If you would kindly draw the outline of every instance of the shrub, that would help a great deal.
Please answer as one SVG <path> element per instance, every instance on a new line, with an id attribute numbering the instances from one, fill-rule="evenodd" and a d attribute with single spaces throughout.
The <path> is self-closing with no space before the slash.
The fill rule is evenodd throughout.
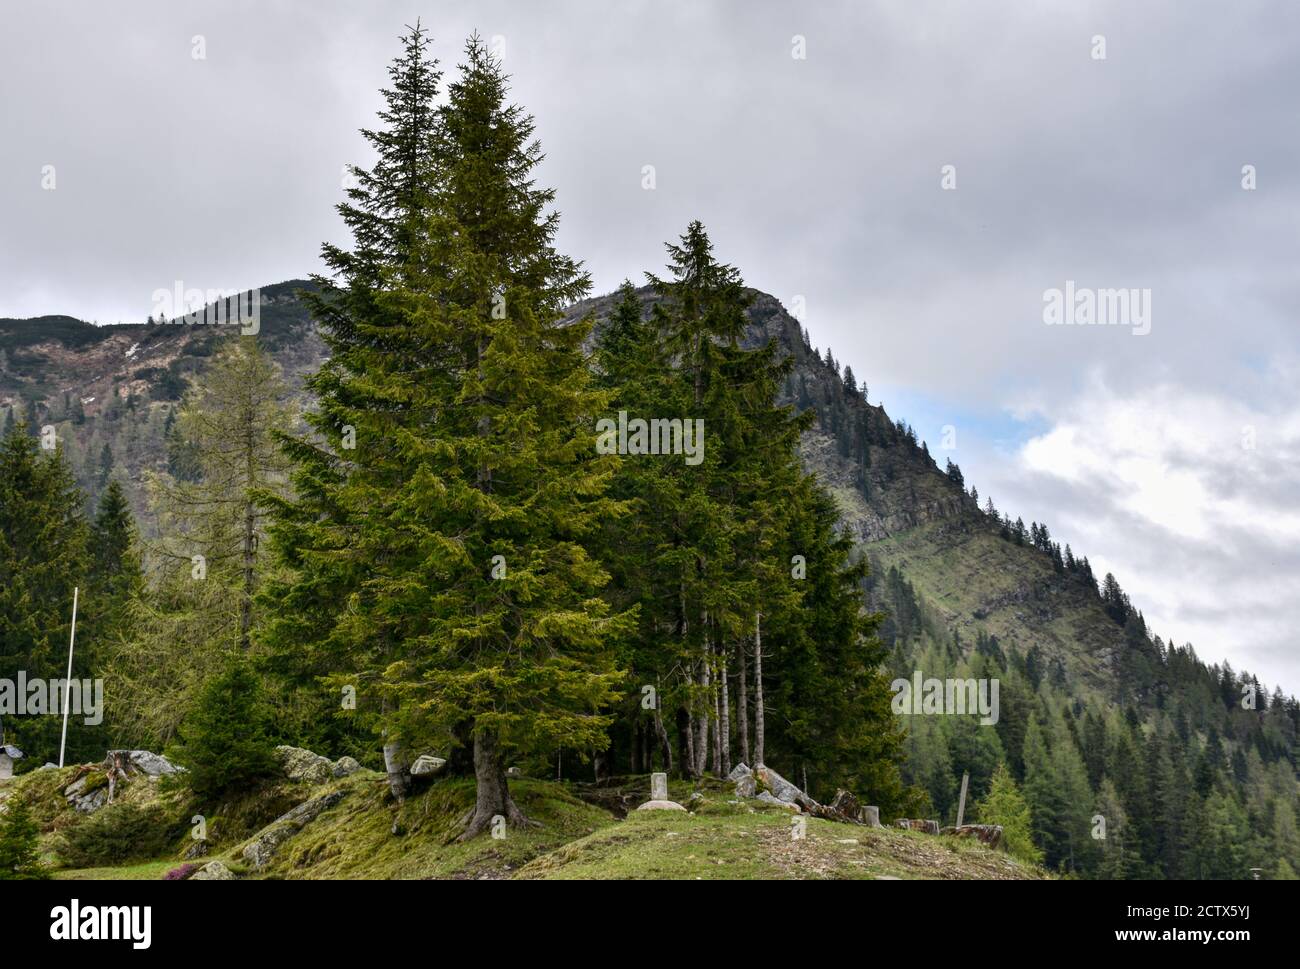
<path id="1" fill-rule="evenodd" d="M 192 863 L 185 863 L 176 868 L 169 870 L 165 875 L 163 880 L 173 881 L 176 880 L 187 880 L 200 866 Z"/>
<path id="2" fill-rule="evenodd" d="M 24 800 L 19 796 L 9 798 L 7 811 L 0 818 L 0 880 L 31 880 L 48 878 L 48 872 L 40 862 L 38 845 L 39 829 Z"/>
<path id="3" fill-rule="evenodd" d="M 129 802 L 118 802 L 101 809 L 62 833 L 58 849 L 59 856 L 71 867 L 92 867 L 118 865 L 129 861 L 151 859 L 165 854 L 170 842 L 170 826 L 161 807 L 157 805 L 145 807 Z"/>

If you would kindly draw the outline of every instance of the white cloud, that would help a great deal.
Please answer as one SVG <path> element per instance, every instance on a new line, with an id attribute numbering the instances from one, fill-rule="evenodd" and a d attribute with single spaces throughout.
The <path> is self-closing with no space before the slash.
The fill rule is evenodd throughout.
<path id="1" fill-rule="evenodd" d="M 1206 662 L 1225 658 L 1292 692 L 1300 688 L 1300 651 L 1294 639 L 1294 610 L 1300 602 L 1300 513 L 1294 501 L 1300 490 L 1300 394 L 1290 366 L 1279 362 L 1261 376 L 1250 403 L 1222 392 L 1189 388 L 1167 380 L 1129 393 L 1114 389 L 1098 372 L 1090 376 L 1083 393 L 1040 412 L 1051 428 L 1025 442 L 1005 465 L 979 464 L 977 473 L 988 478 L 988 488 L 1011 514 L 1046 522 L 1057 539 L 1088 555 L 1098 576 L 1112 570 L 1155 631 L 1180 643 L 1190 640 Z"/>

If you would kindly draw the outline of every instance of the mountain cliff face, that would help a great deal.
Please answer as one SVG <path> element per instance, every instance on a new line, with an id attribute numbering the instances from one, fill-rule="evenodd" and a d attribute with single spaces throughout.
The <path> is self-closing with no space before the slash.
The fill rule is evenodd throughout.
<path id="1" fill-rule="evenodd" d="M 924 604 L 930 622 L 971 645 L 981 631 L 1024 653 L 1037 646 L 1047 662 L 1058 662 L 1081 688 L 1111 693 L 1124 640 L 1121 628 L 1106 614 L 1093 589 L 1054 566 L 1049 554 L 1009 539 L 953 477 L 941 470 L 908 428 L 847 384 L 839 367 L 811 346 L 802 326 L 772 296 L 753 291 L 747 343 L 776 340 L 795 363 L 784 396 L 793 406 L 816 409 L 819 420 L 802 441 L 803 459 L 840 503 L 843 527 L 856 538 L 876 568 L 871 604 L 888 609 L 879 580 L 892 568 L 904 575 Z M 15 418 L 35 415 L 38 425 L 53 424 L 81 485 L 93 501 L 110 474 L 118 474 L 128 486 L 144 530 L 151 530 L 141 484 L 144 471 L 166 469 L 169 420 L 190 376 L 202 370 L 220 340 L 234 337 L 236 327 L 164 323 L 100 326 L 58 316 L 0 322 L 0 411 L 9 407 Z M 295 393 L 324 357 L 324 346 L 296 293 L 310 283 L 290 281 L 262 289 L 260 338 L 284 370 Z M 596 319 L 595 340 L 614 297 L 589 299 L 572 307 L 571 318 L 590 314 Z M 653 297 L 648 287 L 640 292 L 648 313 Z"/>

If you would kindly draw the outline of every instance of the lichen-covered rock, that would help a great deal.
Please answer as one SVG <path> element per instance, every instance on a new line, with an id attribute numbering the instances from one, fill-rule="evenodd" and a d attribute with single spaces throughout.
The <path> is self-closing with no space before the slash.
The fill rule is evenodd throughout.
<path id="1" fill-rule="evenodd" d="M 242 853 L 243 858 L 256 869 L 264 868 L 275 855 L 279 847 L 325 811 L 339 803 L 347 794 L 345 789 L 306 801 L 292 809 L 262 830 L 255 839 L 245 846 Z"/>
<path id="2" fill-rule="evenodd" d="M 146 750 L 108 750 L 104 766 L 111 770 L 118 761 L 130 772 L 140 772 L 152 778 L 181 772 L 185 769 L 172 763 L 162 756 Z"/>
<path id="3" fill-rule="evenodd" d="M 757 793 L 757 783 L 754 777 L 750 774 L 744 774 L 735 780 L 735 793 L 738 797 L 745 798 L 753 798 Z"/>
<path id="4" fill-rule="evenodd" d="M 226 865 L 219 861 L 213 861 L 204 866 L 186 880 L 236 880 L 236 876 Z"/>
<path id="5" fill-rule="evenodd" d="M 428 754 L 423 754 L 416 758 L 410 768 L 411 775 L 417 777 L 431 777 L 439 775 L 445 770 L 447 763 L 445 759 Z"/>
<path id="6" fill-rule="evenodd" d="M 77 812 L 87 814 L 92 813 L 108 803 L 108 791 L 106 787 L 100 787 L 83 795 L 69 799 L 71 805 Z"/>
<path id="7" fill-rule="evenodd" d="M 768 791 L 765 790 L 758 793 L 755 799 L 763 803 L 780 807 L 791 811 L 794 813 L 802 813 L 800 807 L 796 803 L 783 801 L 773 795 Z"/>
<path id="8" fill-rule="evenodd" d="M 788 804 L 796 802 L 803 793 L 800 788 L 788 781 L 776 772 L 770 768 L 763 766 L 756 769 L 755 775 L 766 787 L 777 800 Z"/>
<path id="9" fill-rule="evenodd" d="M 303 748 L 282 745 L 275 748 L 275 755 L 285 776 L 291 780 L 304 781 L 315 784 L 323 783 L 334 777 L 334 765 L 329 759 Z"/>
<path id="10" fill-rule="evenodd" d="M 332 775 L 336 778 L 346 777 L 351 775 L 362 769 L 360 762 L 349 756 L 343 756 L 333 763 L 332 770 Z"/>
<path id="11" fill-rule="evenodd" d="M 733 783 L 738 781 L 743 777 L 752 776 L 752 770 L 742 762 L 737 764 L 727 776 L 726 780 Z"/>

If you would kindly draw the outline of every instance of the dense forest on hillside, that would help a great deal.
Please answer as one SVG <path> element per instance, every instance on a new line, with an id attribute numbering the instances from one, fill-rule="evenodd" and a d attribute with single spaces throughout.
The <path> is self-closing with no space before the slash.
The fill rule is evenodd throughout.
<path id="1" fill-rule="evenodd" d="M 68 760 L 101 761 L 107 748 L 160 750 L 187 766 L 194 795 L 220 803 L 265 781 L 274 743 L 346 755 L 383 772 L 394 805 L 411 794 L 413 760 L 433 750 L 477 792 L 458 837 L 475 839 L 500 815 L 520 829 L 535 823 L 511 794 L 514 774 L 600 781 L 659 770 L 692 782 L 726 777 L 737 764 L 767 764 L 824 802 L 847 789 L 882 815 L 955 821 L 961 777 L 970 773 L 969 818 L 1000 825 L 1018 859 L 1089 878 L 1294 878 L 1300 863 L 1297 700 L 1154 634 L 1112 575 L 1097 579 L 1087 558 L 1053 540 L 1047 525 L 1008 520 L 948 461 L 942 470 L 912 428 L 868 402 L 869 386 L 715 252 L 704 225 L 694 221 L 665 246 L 665 267 L 594 302 L 582 264 L 556 250 L 554 195 L 534 182 L 541 149 L 499 63 L 476 36 L 448 83 L 417 26 L 392 65 L 380 126 L 364 132 L 376 155 L 338 207 L 353 243 L 323 248 L 330 274 L 277 303 L 260 335 L 188 334 L 155 319 L 126 338 L 55 317 L 47 338 L 76 351 L 110 338 L 170 350 L 93 402 L 52 382 L 33 341 L 12 326 L 0 329 L 0 347 L 27 392 L 6 414 L 0 451 L 0 671 L 62 676 L 74 586 L 81 591 L 74 677 L 104 680 L 103 723 L 69 725 Z M 893 681 L 924 677 L 999 683 L 996 724 L 968 715 L 898 714 Z M 24 749 L 23 771 L 58 757 L 58 718 L 4 716 L 5 741 Z M 970 603 L 946 594 L 961 569 L 1010 589 L 963 580 Z M 325 346 L 318 355 L 301 338 L 300 300 Z"/>

